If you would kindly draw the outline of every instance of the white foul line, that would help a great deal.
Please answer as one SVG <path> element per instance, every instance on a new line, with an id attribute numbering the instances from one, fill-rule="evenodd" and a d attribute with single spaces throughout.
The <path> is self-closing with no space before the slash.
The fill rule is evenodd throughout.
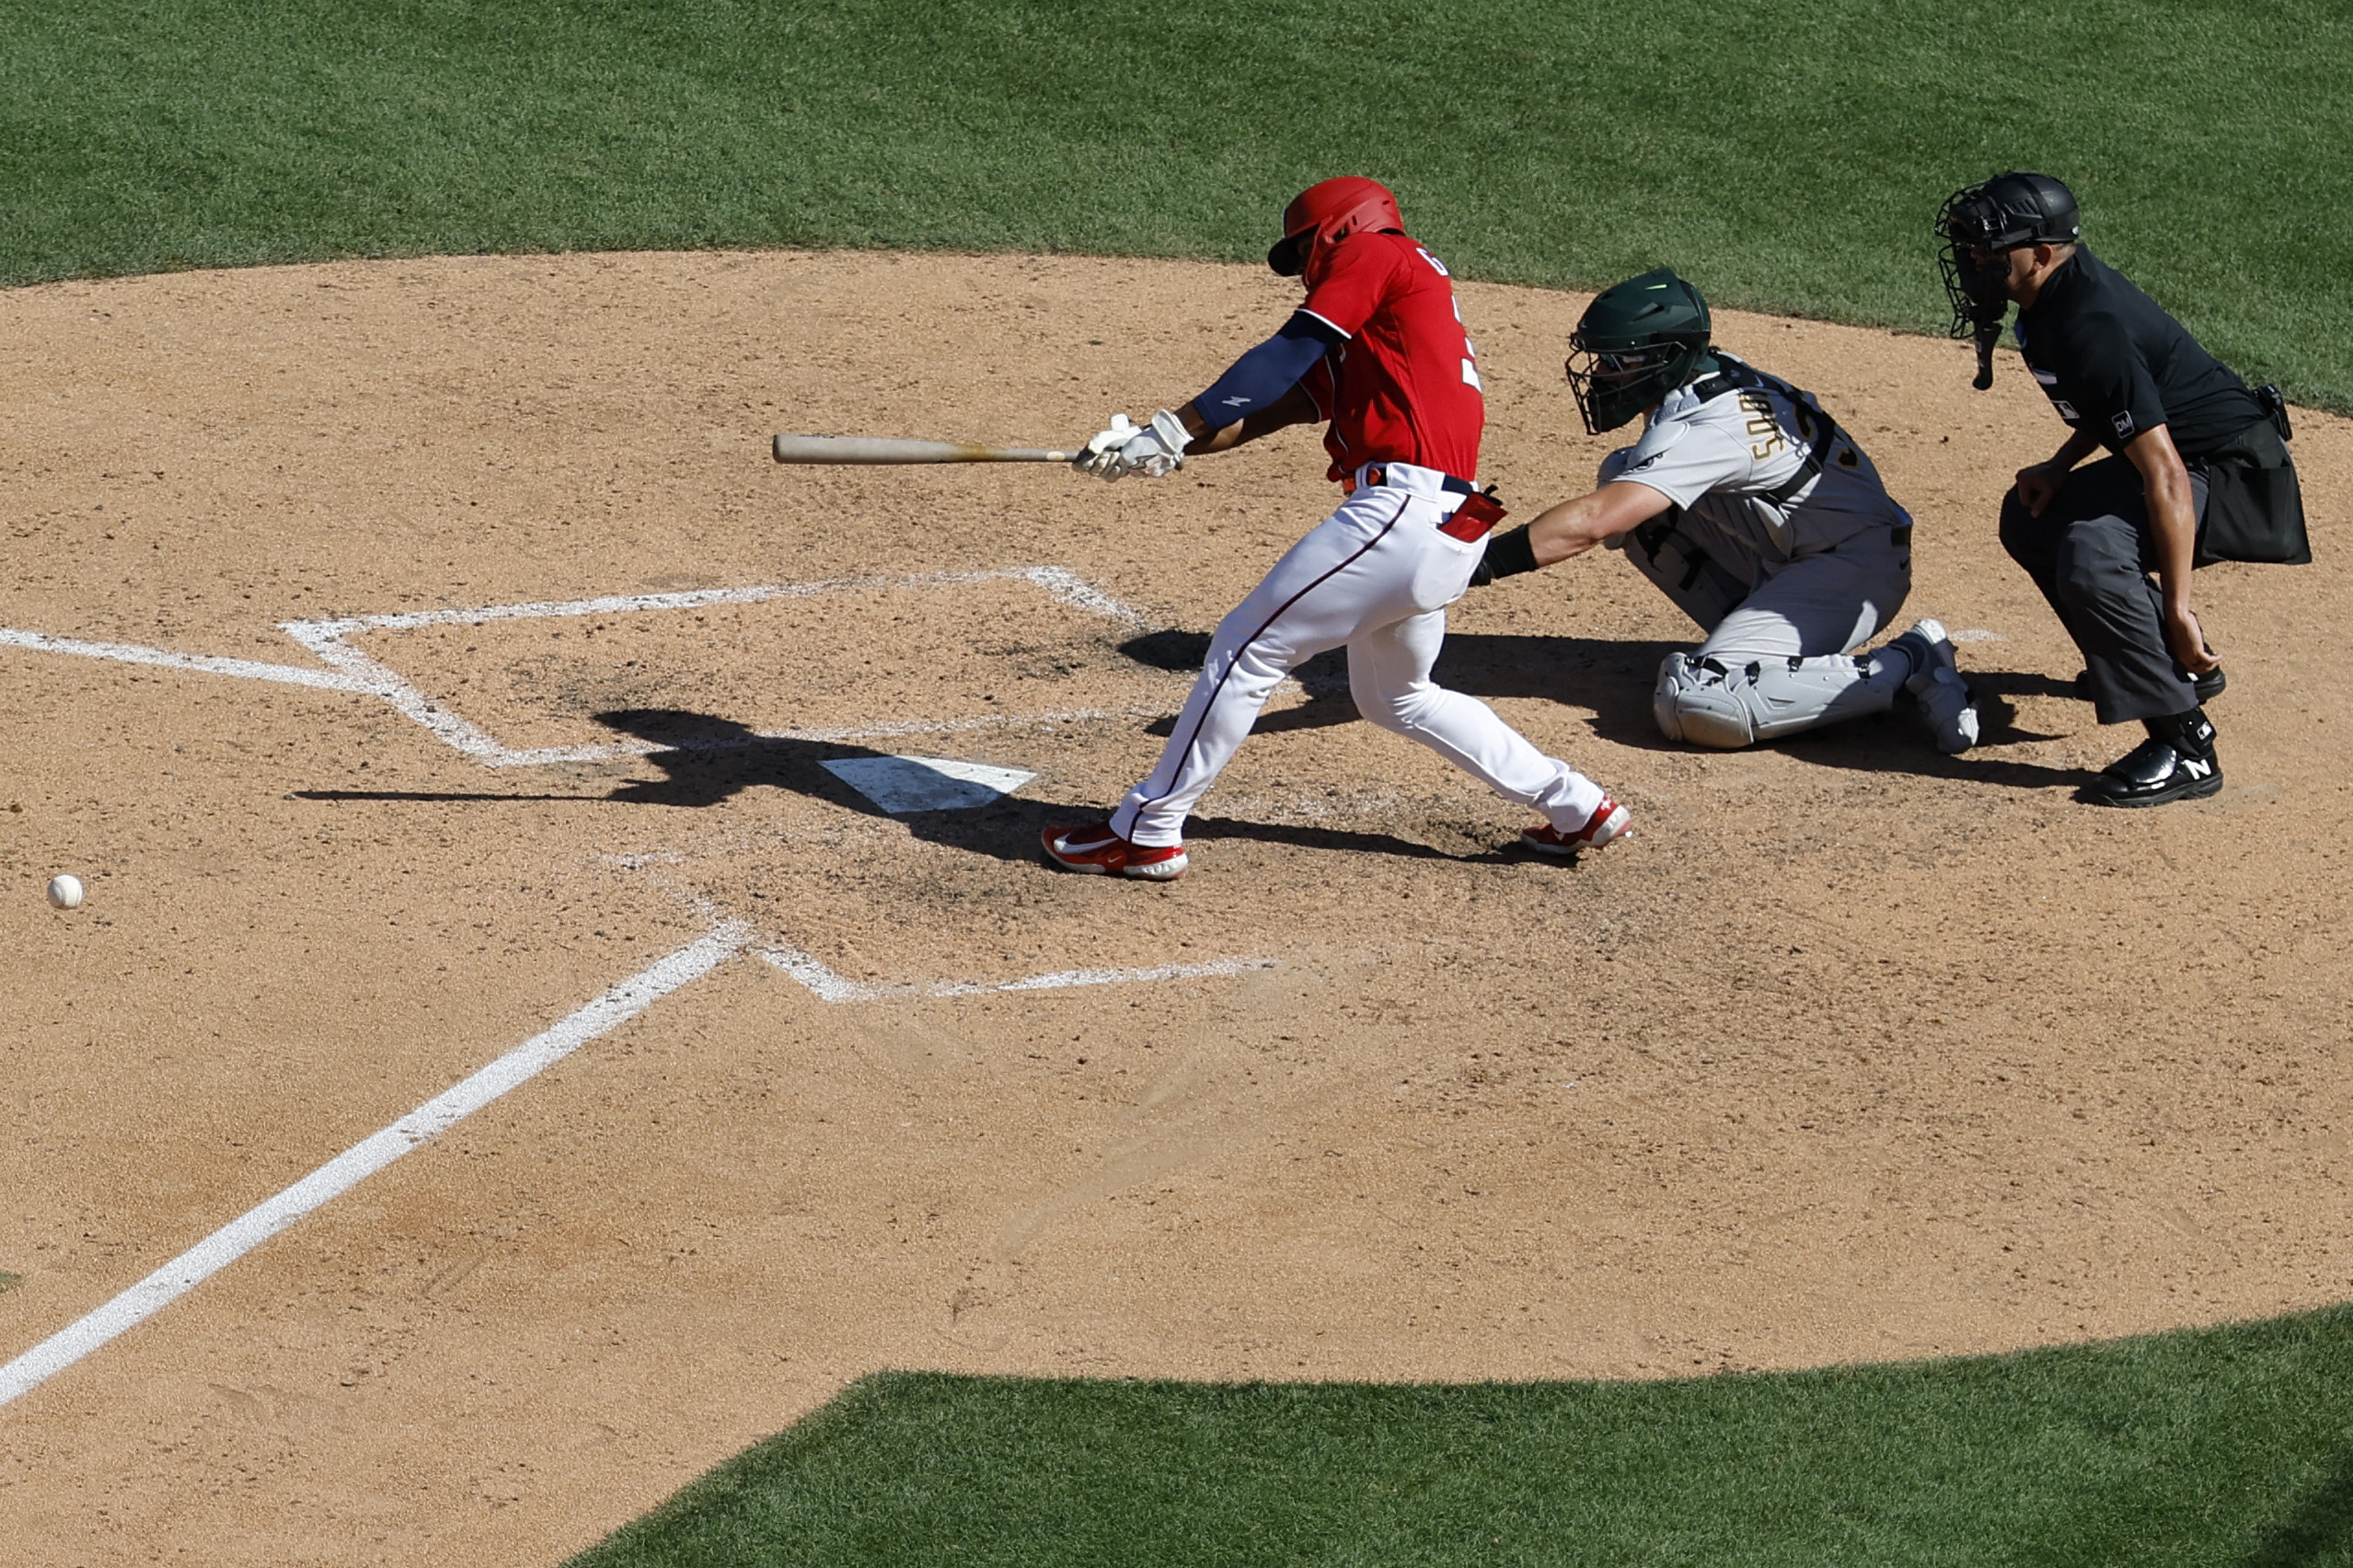
<path id="1" fill-rule="evenodd" d="M 582 1009 L 360 1143 L 208 1237 L 109 1302 L 0 1367 L 0 1405 L 6 1404 L 163 1309 L 210 1276 L 369 1176 L 737 953 L 751 938 L 747 928 L 732 925 L 688 945 L 607 990 Z"/>

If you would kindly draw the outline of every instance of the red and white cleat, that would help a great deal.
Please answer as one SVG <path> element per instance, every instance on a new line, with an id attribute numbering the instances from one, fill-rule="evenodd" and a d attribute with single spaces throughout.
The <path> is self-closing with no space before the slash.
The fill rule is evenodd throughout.
<path id="1" fill-rule="evenodd" d="M 1572 860 L 1588 849 L 1598 849 L 1630 834 L 1630 814 L 1625 807 L 1605 796 L 1587 821 L 1574 833 L 1565 834 L 1547 824 L 1523 831 L 1522 845 L 1545 856 Z"/>
<path id="2" fill-rule="evenodd" d="M 1133 844 L 1113 832 L 1107 822 L 1079 827 L 1046 828 L 1042 838 L 1045 856 L 1058 868 L 1078 873 L 1118 875 L 1136 879 L 1171 882 L 1182 876 L 1189 863 L 1183 845 L 1150 847 Z"/>

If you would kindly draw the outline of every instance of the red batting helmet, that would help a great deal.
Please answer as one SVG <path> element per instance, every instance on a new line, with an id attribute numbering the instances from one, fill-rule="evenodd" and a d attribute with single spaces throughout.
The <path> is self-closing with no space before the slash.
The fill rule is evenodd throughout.
<path id="1" fill-rule="evenodd" d="M 1313 185 L 1288 203 L 1283 217 L 1283 237 L 1268 251 L 1268 266 L 1280 276 L 1298 276 L 1304 271 L 1314 250 L 1355 232 L 1403 231 L 1402 221 L 1391 191 L 1378 182 L 1363 177 L 1338 177 Z"/>

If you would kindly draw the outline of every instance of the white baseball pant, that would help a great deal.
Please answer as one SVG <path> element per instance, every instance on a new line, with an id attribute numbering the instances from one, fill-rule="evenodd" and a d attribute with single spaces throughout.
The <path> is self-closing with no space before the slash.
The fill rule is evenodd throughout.
<path id="1" fill-rule="evenodd" d="M 1347 646 L 1351 694 L 1361 714 L 1374 723 L 1427 745 L 1513 802 L 1531 807 L 1564 834 L 1581 829 L 1604 797 L 1598 785 L 1560 760 L 1546 756 L 1479 699 L 1436 686 L 1429 675 L 1445 637 L 1445 607 L 1462 595 L 1483 549 L 1439 531 L 1463 498 L 1446 490 L 1439 471 L 1394 462 L 1381 467 L 1384 482 L 1359 487 L 1286 554 L 1252 593 L 1219 624 L 1200 674 L 1154 771 L 1129 793 L 1110 821 L 1113 831 L 1143 847 L 1182 843 L 1184 819 L 1240 746 L 1270 695 L 1287 673 L 1321 651 Z"/>

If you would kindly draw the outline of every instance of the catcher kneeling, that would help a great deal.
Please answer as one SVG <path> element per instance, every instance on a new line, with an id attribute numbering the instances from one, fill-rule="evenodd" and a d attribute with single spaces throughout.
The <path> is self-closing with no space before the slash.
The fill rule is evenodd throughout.
<path id="1" fill-rule="evenodd" d="M 1890 708 L 1907 695 L 1927 720 L 1941 751 L 1958 754 L 1977 743 L 1979 719 L 1943 626 L 1927 619 L 1868 654 L 1857 652 L 1888 624 L 1909 593 L 1911 518 L 1887 493 L 1870 460 L 1810 396 L 1713 346 L 1708 308 L 1699 291 L 1664 268 L 1620 283 L 1597 297 L 1575 329 L 1567 374 L 1586 429 L 1597 435 L 1644 417 L 1642 438 L 1604 460 L 1596 491 L 1549 509 L 1527 526 L 1492 538 L 1475 584 L 1547 566 L 1600 545 L 1623 550 L 1629 560 L 1710 634 L 1696 651 L 1668 654 L 1658 674 L 1654 713 L 1667 738 L 1729 749 Z"/>

